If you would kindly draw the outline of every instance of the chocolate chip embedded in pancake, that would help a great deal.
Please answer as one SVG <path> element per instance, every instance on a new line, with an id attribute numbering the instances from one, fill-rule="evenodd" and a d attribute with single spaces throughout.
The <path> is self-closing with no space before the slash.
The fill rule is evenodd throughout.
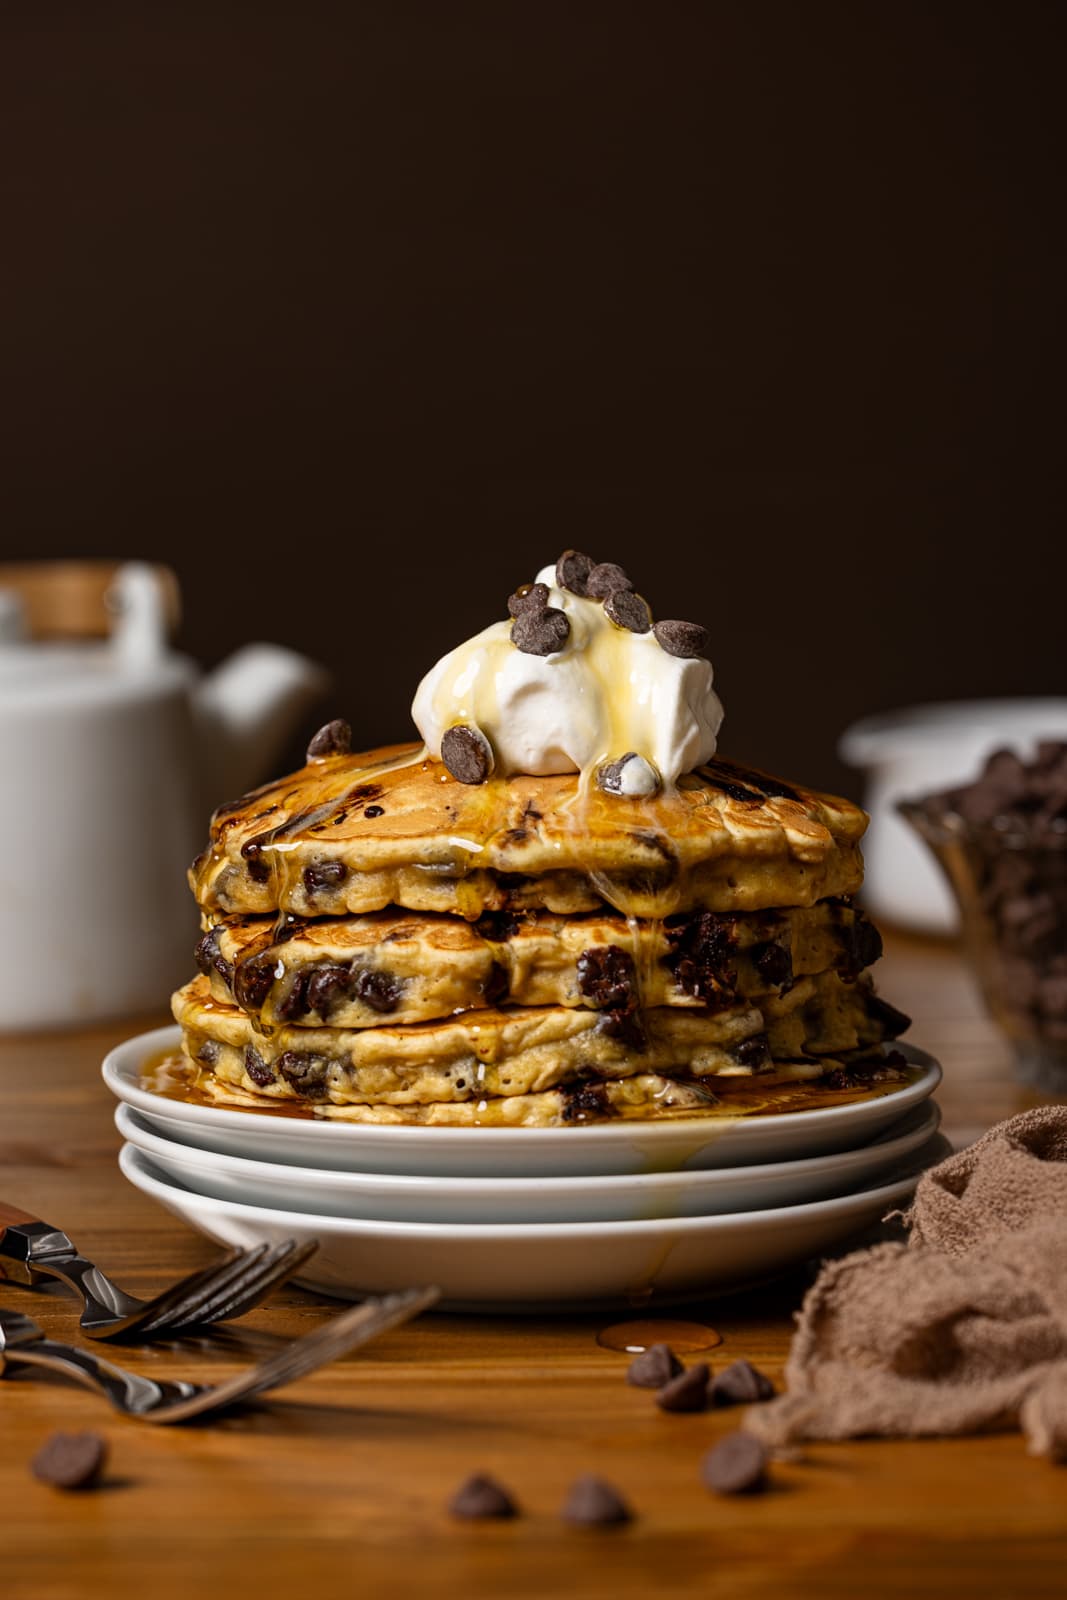
<path id="1" fill-rule="evenodd" d="M 608 795 L 580 783 L 577 775 L 492 777 L 482 785 L 463 784 L 414 746 L 320 760 L 215 812 L 209 846 L 192 868 L 191 883 L 204 912 L 256 914 L 283 911 L 307 918 L 359 914 L 391 906 L 450 913 L 473 920 L 487 910 L 545 909 L 566 915 L 614 906 L 629 916 L 656 917 L 697 909 L 728 911 L 807 905 L 828 896 L 855 892 L 863 876 L 858 844 L 867 818 L 851 804 L 717 761 L 681 778 L 678 786 L 644 798 Z M 346 873 L 332 881 L 319 870 L 324 863 L 343 863 Z"/>
<path id="2" fill-rule="evenodd" d="M 173 1012 L 183 1031 L 183 1045 L 190 1058 L 210 1066 L 218 1078 L 271 1095 L 310 1100 L 417 1103 L 534 1093 L 575 1080 L 663 1071 L 673 1076 L 703 1078 L 775 1074 L 774 1062 L 810 1058 L 813 1072 L 823 1070 L 813 1058 L 872 1045 L 886 1036 L 869 986 L 844 982 L 834 973 L 800 980 L 786 995 L 719 1011 L 655 1008 L 628 1018 L 625 1013 L 550 1006 L 475 1011 L 413 1025 L 386 1023 L 367 1029 L 279 1027 L 270 1035 L 257 1034 L 243 1011 L 212 999 L 206 978 L 196 978 L 173 996 Z"/>
<path id="3" fill-rule="evenodd" d="M 197 963 L 219 1001 L 239 1004 L 263 1030 L 282 1024 L 349 1028 L 376 1027 L 384 1020 L 411 1024 L 475 1007 L 560 1005 L 624 1011 L 665 1006 L 725 1008 L 743 999 L 787 990 L 796 979 L 833 969 L 856 976 L 856 953 L 877 954 L 864 914 L 839 901 L 824 901 L 811 908 L 736 914 L 697 913 L 665 923 L 633 922 L 604 913 L 565 918 L 543 913 L 509 919 L 488 915 L 473 925 L 452 917 L 390 911 L 334 920 L 289 919 L 278 928 L 273 919 L 229 918 L 215 925 L 199 943 Z"/>

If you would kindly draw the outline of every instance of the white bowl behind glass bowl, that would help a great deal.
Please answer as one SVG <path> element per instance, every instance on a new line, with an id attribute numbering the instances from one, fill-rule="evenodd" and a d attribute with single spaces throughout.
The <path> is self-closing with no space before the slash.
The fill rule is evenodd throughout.
<path id="1" fill-rule="evenodd" d="M 874 916 L 903 927 L 948 935 L 958 928 L 958 915 L 953 897 L 931 852 L 895 810 L 896 801 L 960 786 L 976 776 L 990 753 L 1001 747 L 1013 748 L 1025 759 L 1040 738 L 1067 739 L 1067 699 L 1048 697 L 931 704 L 876 715 L 854 724 L 842 736 L 839 747 L 842 760 L 866 772 L 864 804 L 872 819 L 863 845 L 865 864 L 864 900 Z"/>

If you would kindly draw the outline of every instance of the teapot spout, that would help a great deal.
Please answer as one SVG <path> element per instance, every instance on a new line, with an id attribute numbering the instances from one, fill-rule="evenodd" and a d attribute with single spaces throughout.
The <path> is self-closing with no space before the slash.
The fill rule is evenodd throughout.
<path id="1" fill-rule="evenodd" d="M 240 649 L 199 684 L 194 696 L 203 758 L 213 791 L 212 803 L 236 796 L 268 778 L 303 713 L 328 690 L 331 679 L 326 669 L 286 647 L 253 643 Z"/>

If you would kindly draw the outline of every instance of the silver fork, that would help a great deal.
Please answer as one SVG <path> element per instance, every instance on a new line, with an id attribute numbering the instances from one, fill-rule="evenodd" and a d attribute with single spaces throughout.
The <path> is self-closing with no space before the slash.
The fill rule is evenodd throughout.
<path id="1" fill-rule="evenodd" d="M 434 1287 L 412 1289 L 362 1303 L 283 1347 L 271 1357 L 216 1386 L 152 1380 L 130 1372 L 92 1352 L 50 1341 L 39 1326 L 21 1313 L 0 1309 L 0 1374 L 19 1365 L 36 1366 L 55 1371 L 103 1395 L 120 1412 L 151 1423 L 179 1423 L 220 1410 L 282 1386 L 363 1345 L 384 1332 L 407 1321 L 437 1301 L 440 1291 Z"/>
<path id="2" fill-rule="evenodd" d="M 316 1242 L 285 1241 L 275 1246 L 264 1244 L 247 1251 L 231 1250 L 212 1265 L 187 1276 L 148 1302 L 126 1293 L 80 1253 L 65 1233 L 45 1222 L 0 1201 L 0 1278 L 25 1286 L 37 1286 L 46 1278 L 58 1279 L 79 1294 L 85 1303 L 79 1326 L 88 1337 L 101 1340 L 131 1335 L 143 1340 L 168 1337 L 176 1331 L 242 1316 L 300 1268 L 318 1247 Z"/>

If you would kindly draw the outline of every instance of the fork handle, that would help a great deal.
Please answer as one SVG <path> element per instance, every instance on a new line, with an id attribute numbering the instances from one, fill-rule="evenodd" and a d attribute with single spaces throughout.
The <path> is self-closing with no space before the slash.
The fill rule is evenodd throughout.
<path id="1" fill-rule="evenodd" d="M 61 1230 L 5 1202 L 0 1201 L 0 1278 L 26 1285 L 40 1282 L 41 1270 L 51 1273 L 50 1263 L 74 1257 L 76 1252 L 74 1244 Z"/>
<path id="2" fill-rule="evenodd" d="M 144 1415 L 173 1395 L 187 1399 L 198 1393 L 197 1386 L 186 1383 L 159 1385 L 151 1380 L 117 1366 L 94 1353 L 41 1338 L 25 1346 L 17 1345 L 0 1355 L 0 1373 L 4 1366 L 36 1366 L 58 1373 L 101 1395 L 117 1410 L 137 1416 Z"/>

